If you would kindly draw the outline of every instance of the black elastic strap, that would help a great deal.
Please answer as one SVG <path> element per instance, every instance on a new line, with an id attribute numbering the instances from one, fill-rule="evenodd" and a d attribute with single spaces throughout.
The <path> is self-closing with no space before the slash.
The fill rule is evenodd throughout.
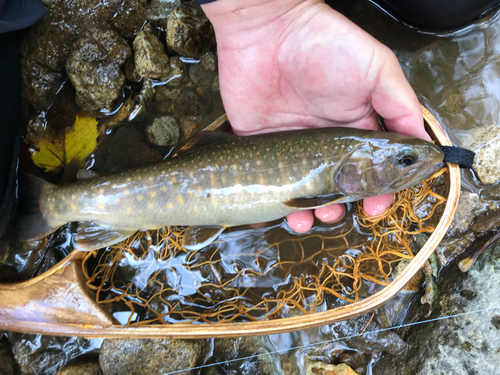
<path id="1" fill-rule="evenodd" d="M 442 150 L 444 154 L 444 162 L 448 162 L 458 164 L 460 168 L 471 169 L 473 165 L 474 161 L 475 153 L 470 150 L 458 147 L 452 146 L 439 146 Z"/>

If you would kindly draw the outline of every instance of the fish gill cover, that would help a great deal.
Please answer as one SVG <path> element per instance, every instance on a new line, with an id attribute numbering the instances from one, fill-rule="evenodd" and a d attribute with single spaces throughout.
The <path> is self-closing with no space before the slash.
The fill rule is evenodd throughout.
<path id="1" fill-rule="evenodd" d="M 140 231 L 125 241 L 101 250 L 90 252 L 83 261 L 83 269 L 88 279 L 87 285 L 95 291 L 97 303 L 108 305 L 112 311 L 130 311 L 127 324 L 191 322 L 222 323 L 233 321 L 254 321 L 280 318 L 302 313 L 306 314 L 358 301 L 388 285 L 393 280 L 396 267 L 402 259 L 412 260 L 419 247 L 415 245 L 414 234 L 432 233 L 439 214 L 436 210 L 446 199 L 434 191 L 439 177 L 445 172 L 444 168 L 427 180 L 416 186 L 396 193 L 394 205 L 379 217 L 367 217 L 360 202 L 353 204 L 351 218 L 333 227 L 316 227 L 310 234 L 300 235 L 291 234 L 279 223 L 265 228 L 228 231 L 212 244 L 201 250 L 189 251 L 181 246 L 184 229 L 180 227 L 168 227 L 153 231 Z"/>

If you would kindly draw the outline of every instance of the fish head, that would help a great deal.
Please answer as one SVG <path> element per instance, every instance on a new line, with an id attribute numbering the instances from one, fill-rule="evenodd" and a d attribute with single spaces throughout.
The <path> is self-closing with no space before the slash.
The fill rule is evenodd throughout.
<path id="1" fill-rule="evenodd" d="M 354 147 L 350 155 L 333 177 L 337 186 L 347 196 L 357 199 L 397 192 L 415 185 L 429 178 L 442 167 L 444 155 L 441 149 L 435 144 L 419 139 L 404 135 L 379 131 L 380 135 L 360 140 Z"/>

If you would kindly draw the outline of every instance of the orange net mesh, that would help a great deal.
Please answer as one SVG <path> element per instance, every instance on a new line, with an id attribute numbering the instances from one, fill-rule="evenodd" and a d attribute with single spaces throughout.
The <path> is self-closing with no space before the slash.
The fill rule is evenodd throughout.
<path id="1" fill-rule="evenodd" d="M 183 227 L 168 227 L 153 231 L 141 231 L 121 243 L 88 254 L 82 265 L 88 280 L 87 285 L 95 291 L 97 303 L 111 305 L 112 310 L 126 310 L 130 312 L 128 324 L 188 322 L 220 323 L 247 320 L 264 320 L 281 317 L 293 307 L 305 314 L 314 312 L 328 300 L 330 306 L 354 302 L 370 294 L 370 286 L 384 287 L 391 283 L 394 267 L 403 259 L 412 259 L 414 255 L 413 235 L 435 230 L 430 222 L 438 207 L 446 199 L 432 191 L 433 184 L 446 170 L 442 169 L 428 180 L 415 187 L 396 193 L 394 205 L 379 217 L 367 217 L 360 203 L 355 204 L 349 219 L 333 227 L 315 227 L 311 234 L 301 235 L 290 234 L 281 223 L 267 228 L 226 231 L 216 242 L 199 251 L 188 251 L 182 247 Z"/>

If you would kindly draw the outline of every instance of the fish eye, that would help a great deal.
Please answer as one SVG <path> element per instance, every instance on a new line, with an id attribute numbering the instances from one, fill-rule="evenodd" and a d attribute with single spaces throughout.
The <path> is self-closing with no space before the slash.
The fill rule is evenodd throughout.
<path id="1" fill-rule="evenodd" d="M 409 149 L 406 149 L 402 151 L 398 157 L 398 163 L 404 166 L 409 166 L 413 164 L 414 164 L 417 159 L 417 155 L 416 154 L 413 150 Z"/>

